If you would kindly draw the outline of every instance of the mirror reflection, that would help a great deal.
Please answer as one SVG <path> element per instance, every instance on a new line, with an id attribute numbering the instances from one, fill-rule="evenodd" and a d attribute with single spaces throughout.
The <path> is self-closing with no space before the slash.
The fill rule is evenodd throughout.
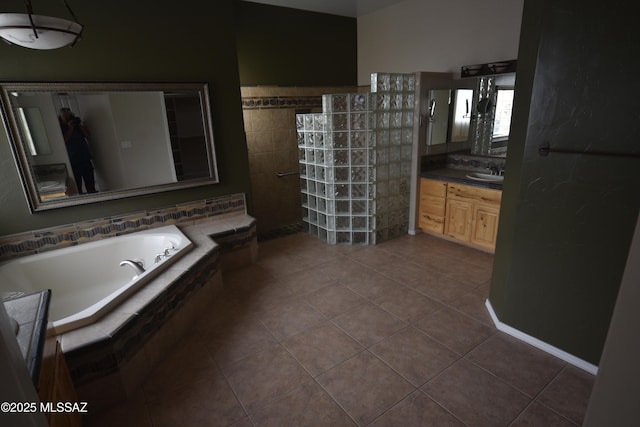
<path id="1" fill-rule="evenodd" d="M 475 79 L 454 80 L 451 84 L 451 88 L 443 89 L 433 89 L 428 91 L 427 126 L 426 139 L 428 153 L 465 150 L 471 148 L 470 137 L 471 128 L 474 117 L 474 109 Z"/>
<path id="2" fill-rule="evenodd" d="M 50 154 L 51 150 L 48 140 L 43 121 L 39 108 L 35 107 L 17 107 L 16 111 L 21 133 L 28 148 L 29 152 L 32 156 Z"/>
<path id="3" fill-rule="evenodd" d="M 20 170 L 24 172 L 23 181 L 33 210 L 39 210 L 150 193 L 217 182 L 217 176 L 206 85 L 198 84 L 61 84 L 16 84 L 3 87 L 3 109 L 9 125 L 8 134 L 13 144 Z"/>
<path id="4" fill-rule="evenodd" d="M 448 140 L 449 105 L 450 101 L 450 90 L 443 90 L 431 90 L 429 93 L 428 120 L 428 133 L 427 137 L 430 145 L 446 144 Z"/>
<path id="5" fill-rule="evenodd" d="M 468 89 L 461 88 L 452 90 L 453 94 L 452 108 L 453 106 L 452 116 L 451 131 L 450 142 L 464 142 L 468 140 L 469 134 L 469 129 L 472 115 L 471 114 L 471 107 L 473 99 L 473 89 Z"/>
<path id="6" fill-rule="evenodd" d="M 492 139 L 494 141 L 503 140 L 507 140 L 509 136 L 513 103 L 514 93 L 514 88 L 505 88 L 497 87 L 496 103 Z"/>
<path id="7" fill-rule="evenodd" d="M 514 95 L 515 73 L 481 76 L 476 78 L 475 102 L 474 115 L 472 119 L 471 144 L 471 153 L 475 155 L 498 157 L 505 157 L 507 152 Z"/>
<path id="8" fill-rule="evenodd" d="M 464 78 L 452 81 L 450 89 L 433 89 L 428 91 L 426 123 L 427 123 L 426 141 L 428 153 L 470 150 L 473 155 L 505 157 L 509 136 L 514 95 L 515 73 Z"/>

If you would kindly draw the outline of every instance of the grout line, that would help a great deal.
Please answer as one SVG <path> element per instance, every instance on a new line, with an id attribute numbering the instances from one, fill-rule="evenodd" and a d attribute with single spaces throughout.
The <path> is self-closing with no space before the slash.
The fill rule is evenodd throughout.
<path id="1" fill-rule="evenodd" d="M 555 409 L 540 401 L 538 399 L 555 381 L 555 380 L 559 378 L 562 373 L 569 369 L 572 365 L 565 361 L 565 366 L 551 379 L 541 391 L 537 394 L 533 400 L 534 401 L 542 406 L 574 424 L 577 425 L 575 422 Z"/>
<path id="2" fill-rule="evenodd" d="M 482 370 L 483 371 L 509 387 L 517 391 L 531 401 L 535 400 L 535 396 L 533 397 L 527 393 L 516 386 L 510 383 L 505 379 L 501 377 L 497 374 L 484 367 L 477 363 L 467 357 L 472 351 L 476 349 L 490 339 L 490 337 L 484 341 L 465 354 L 462 358 L 468 363 Z M 543 389 L 549 385 L 547 384 Z M 564 368 L 559 371 L 561 371 L 565 368 Z M 492 337 L 496 335 L 494 334 Z"/>
<path id="3" fill-rule="evenodd" d="M 322 384 L 317 381 L 317 377 L 312 379 L 320 388 L 346 415 L 349 419 L 353 421 L 354 425 L 358 426 L 360 425 L 355 418 L 354 419 L 351 415 L 329 391 Z"/>
<path id="4" fill-rule="evenodd" d="M 508 426 L 512 426 L 514 422 L 516 422 L 530 407 L 534 404 L 535 400 L 536 399 L 531 399 L 527 405 L 508 423 Z"/>
<path id="5" fill-rule="evenodd" d="M 318 382 L 317 378 L 334 369 L 339 365 L 366 352 L 405 380 L 414 390 L 386 409 L 368 424 L 373 423 L 418 392 L 425 396 L 463 424 L 461 420 L 429 394 L 421 390 L 423 386 L 441 375 L 453 365 L 463 360 L 468 363 L 479 368 L 530 399 L 529 403 L 523 409 L 510 423 L 515 421 L 536 402 L 540 405 L 574 424 L 571 420 L 551 408 L 536 400 L 570 365 L 565 365 L 533 398 L 486 369 L 466 358 L 469 354 L 496 334 L 499 329 L 493 325 L 487 324 L 458 309 L 431 296 L 425 294 L 400 281 L 375 270 L 375 269 L 350 255 L 361 252 L 358 248 L 352 252 L 346 251 L 338 251 L 339 255 L 360 266 L 364 271 L 374 273 L 392 281 L 396 284 L 425 296 L 441 305 L 436 310 L 425 314 L 415 321 L 411 322 L 406 322 L 385 309 L 369 298 L 350 288 L 344 283 L 338 279 L 329 282 L 317 291 L 333 284 L 340 286 L 362 298 L 360 303 L 333 317 L 329 317 L 313 306 L 305 297 L 309 292 L 292 295 L 320 314 L 325 319 L 304 330 L 280 340 L 274 334 L 263 322 L 261 316 L 257 316 L 255 320 L 262 326 L 275 341 L 278 347 L 284 350 L 303 370 L 308 376 L 356 425 L 360 425 L 332 395 Z M 407 330 L 412 328 L 455 354 L 456 360 L 428 379 L 424 384 L 417 386 L 373 352 L 370 348 Z M 357 352 L 344 360 L 333 364 L 329 367 L 324 369 L 314 377 L 283 343 L 288 340 L 324 323 L 325 322 L 334 327 L 352 339 L 361 347 Z M 423 330 L 415 326 L 419 322 L 446 308 L 452 310 L 464 316 L 474 322 L 491 328 L 493 333 L 463 354 L 458 353 L 433 337 Z M 365 304 L 370 304 L 378 309 L 403 322 L 404 326 L 390 335 L 366 346 L 333 321 L 337 318 L 358 311 Z M 226 370 L 222 369 L 208 347 L 206 351 L 218 367 L 218 372 L 226 382 L 243 411 L 245 416 L 253 426 L 257 424 L 229 382 Z M 309 379 L 291 390 L 263 403 L 260 408 L 270 405 L 299 390 Z M 261 266 L 267 274 L 260 279 L 283 281 L 282 276 L 276 276 L 267 268 Z M 144 390 L 142 389 L 148 419 L 150 424 L 154 424 Z M 254 351 L 232 363 L 236 363 L 250 356 L 269 350 L 265 348 L 258 351 Z M 280 248 L 270 255 L 280 256 Z M 306 266 L 301 271 L 305 271 L 309 268 L 314 268 L 319 266 Z M 328 260 L 319 265 L 325 265 L 333 261 Z M 230 290 L 226 287 L 222 292 Z M 419 266 L 417 262 L 409 261 Z M 362 249 L 369 248 L 363 245 Z M 224 293 L 220 296 L 225 297 Z M 243 420 L 239 419 L 234 422 Z"/>
<path id="6" fill-rule="evenodd" d="M 429 399 L 435 403 L 442 408 L 457 420 L 463 425 L 469 427 L 471 427 L 460 419 L 455 413 L 450 410 L 442 403 L 436 399 L 436 397 L 420 389 L 417 390 L 421 393 L 422 393 Z M 430 381 L 434 379 L 440 375 L 445 371 L 443 370 L 442 372 L 435 376 Z"/>

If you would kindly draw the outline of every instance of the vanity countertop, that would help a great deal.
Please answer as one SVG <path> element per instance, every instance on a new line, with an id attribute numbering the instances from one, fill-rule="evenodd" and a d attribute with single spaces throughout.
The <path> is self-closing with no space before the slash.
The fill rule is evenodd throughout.
<path id="1" fill-rule="evenodd" d="M 420 176 L 423 178 L 435 179 L 444 181 L 462 183 L 462 184 L 471 185 L 494 189 L 502 190 L 503 182 L 489 182 L 474 180 L 467 177 L 467 175 L 477 171 L 465 169 L 457 169 L 444 167 L 444 168 L 429 169 L 421 171 Z"/>
<path id="2" fill-rule="evenodd" d="M 4 301 L 5 308 L 9 317 L 14 319 L 17 323 L 19 328 L 16 338 L 34 384 L 38 384 L 39 371 L 47 329 L 48 311 L 51 294 L 51 290 L 47 290 L 9 299 Z"/>

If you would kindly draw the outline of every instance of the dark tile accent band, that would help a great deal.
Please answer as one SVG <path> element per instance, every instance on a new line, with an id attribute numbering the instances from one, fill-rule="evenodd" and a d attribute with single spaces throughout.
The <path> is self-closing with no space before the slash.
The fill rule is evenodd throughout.
<path id="1" fill-rule="evenodd" d="M 225 254 L 239 247 L 243 247 L 255 240 L 257 240 L 257 233 L 256 222 L 254 219 L 249 226 L 226 232 L 210 235 L 213 240 L 220 245 L 221 253 Z"/>
<path id="2" fill-rule="evenodd" d="M 322 108 L 322 96 L 300 96 L 296 97 L 276 96 L 272 96 L 270 97 L 246 97 L 242 98 L 242 108 L 246 109 L 286 108 Z"/>

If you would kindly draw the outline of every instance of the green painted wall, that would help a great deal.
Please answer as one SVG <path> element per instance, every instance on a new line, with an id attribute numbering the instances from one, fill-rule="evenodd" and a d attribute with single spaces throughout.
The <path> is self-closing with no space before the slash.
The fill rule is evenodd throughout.
<path id="1" fill-rule="evenodd" d="M 593 364 L 598 364 L 616 299 L 640 206 L 640 159 L 550 153 L 548 157 L 539 156 L 538 149 L 542 143 L 562 149 L 640 154 L 640 124 L 636 105 L 640 92 L 634 73 L 640 65 L 640 51 L 634 37 L 635 17 L 623 9 L 602 3 L 571 0 L 525 0 L 512 127 L 490 301 L 501 321 Z"/>
<path id="2" fill-rule="evenodd" d="M 75 47 L 48 51 L 34 51 L 0 43 L 0 81 L 50 81 L 205 82 L 209 84 L 220 184 L 148 196 L 30 214 L 21 186 L 5 132 L 0 132 L 0 235 L 71 223 L 77 221 L 158 207 L 227 194 L 250 191 L 246 143 L 243 128 L 237 55 L 234 0 L 218 0 L 212 3 L 188 0 L 177 3 L 167 0 L 137 2 L 118 0 L 99 2 L 71 2 L 74 12 L 85 26 L 84 37 Z M 36 13 L 68 17 L 63 2 L 37 2 L 34 6 Z M 3 12 L 23 12 L 25 6 L 17 0 L 3 6 Z"/>
<path id="3" fill-rule="evenodd" d="M 240 1 L 237 4 L 237 39 L 240 79 L 241 85 L 320 86 L 355 86 L 357 82 L 357 19 L 248 2 Z"/>

